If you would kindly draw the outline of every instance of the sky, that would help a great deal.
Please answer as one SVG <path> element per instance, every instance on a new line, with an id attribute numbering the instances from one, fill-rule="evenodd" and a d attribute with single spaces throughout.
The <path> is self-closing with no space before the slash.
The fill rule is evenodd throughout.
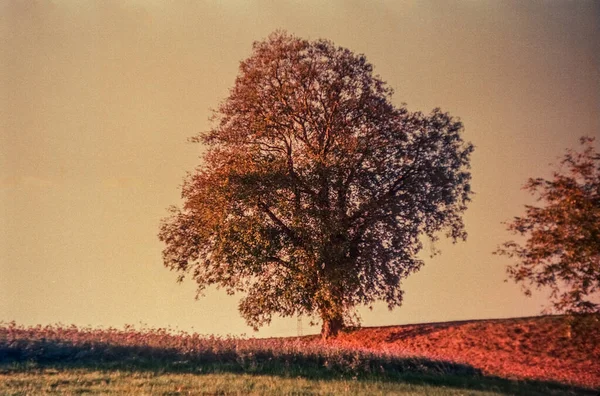
<path id="1" fill-rule="evenodd" d="M 469 238 L 465 243 L 438 242 L 441 254 L 431 259 L 426 248 L 424 268 L 403 281 L 404 305 L 390 312 L 384 304 L 358 309 L 366 326 L 538 315 L 547 303 L 544 291 L 525 298 L 519 285 L 505 281 L 508 258 L 491 255 L 498 245 L 512 237 L 501 223 L 524 213 L 524 205 L 535 202 L 521 187 L 529 177 L 548 177 L 566 148 L 577 148 L 579 136 L 600 136 L 600 4 L 596 1 L 318 1 L 26 1 L 0 0 L 0 277 L 0 321 L 26 325 L 62 323 L 96 327 L 147 326 L 220 335 L 275 336 L 296 335 L 296 318 L 279 319 L 257 333 L 246 325 L 236 309 L 240 296 L 227 296 L 223 290 L 211 289 L 197 301 L 193 282 L 176 283 L 177 275 L 162 266 L 162 245 L 157 236 L 160 219 L 168 215 L 167 208 L 180 203 L 180 186 L 186 174 L 201 163 L 202 145 L 187 143 L 188 138 L 210 128 L 210 111 L 226 98 L 238 72 L 239 62 L 251 54 L 252 41 L 264 39 L 277 28 L 307 39 L 325 38 L 366 56 L 376 71 L 395 91 L 394 104 L 406 103 L 410 110 L 428 112 L 437 106 L 462 120 L 465 126 L 464 138 L 476 146 L 471 163 L 475 195 L 464 217 Z M 319 332 L 303 319 L 303 334 Z"/>

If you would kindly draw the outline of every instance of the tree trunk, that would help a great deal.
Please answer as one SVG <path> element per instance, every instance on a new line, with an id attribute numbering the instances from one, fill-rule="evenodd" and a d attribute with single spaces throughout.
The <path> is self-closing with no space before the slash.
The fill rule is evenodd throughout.
<path id="1" fill-rule="evenodd" d="M 340 313 L 332 317 L 323 318 L 323 322 L 322 326 L 321 335 L 322 339 L 325 340 L 337 337 L 339 331 L 343 329 L 344 325 L 343 317 Z"/>

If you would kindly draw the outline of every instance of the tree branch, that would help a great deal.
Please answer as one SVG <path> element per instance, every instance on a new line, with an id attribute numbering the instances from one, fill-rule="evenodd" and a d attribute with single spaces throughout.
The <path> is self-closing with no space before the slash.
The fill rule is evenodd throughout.
<path id="1" fill-rule="evenodd" d="M 285 223 L 276 216 L 265 203 L 258 201 L 258 207 L 279 227 L 281 231 L 285 233 L 295 246 L 300 247 L 304 247 L 301 239 L 295 234 L 293 230 L 288 227 Z"/>

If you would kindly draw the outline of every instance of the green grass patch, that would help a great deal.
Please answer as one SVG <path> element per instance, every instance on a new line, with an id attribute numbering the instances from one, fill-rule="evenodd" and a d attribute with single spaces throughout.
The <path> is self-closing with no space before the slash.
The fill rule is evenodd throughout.
<path id="1" fill-rule="evenodd" d="M 300 377 L 283 377 L 268 375 L 236 374 L 228 373 L 195 374 L 189 373 L 165 373 L 130 371 L 99 371 L 79 369 L 30 369 L 28 370 L 4 370 L 0 375 L 0 394 L 5 395 L 91 394 L 181 395 L 190 394 L 204 394 L 217 395 L 236 394 L 263 395 L 267 394 L 288 395 L 381 395 L 397 394 L 418 395 L 500 395 L 511 394 L 499 389 L 480 390 L 429 383 L 421 378 L 421 383 L 397 381 L 385 381 L 373 379 L 311 379 Z M 550 394 L 540 389 L 536 392 L 523 394 Z M 522 390 L 529 391 L 530 387 Z"/>
<path id="2" fill-rule="evenodd" d="M 105 394 L 320 394 L 363 394 L 495 395 L 597 395 L 595 391 L 551 382 L 512 380 L 475 374 L 439 374 L 404 371 L 381 373 L 358 373 L 354 375 L 332 371 L 324 367 L 309 367 L 298 365 L 259 367 L 244 369 L 231 363 L 215 363 L 196 366 L 166 365 L 144 366 L 114 362 L 104 363 L 47 362 L 43 363 L 27 362 L 0 365 L 0 394 L 14 395 L 59 393 L 64 394 L 98 393 Z"/>

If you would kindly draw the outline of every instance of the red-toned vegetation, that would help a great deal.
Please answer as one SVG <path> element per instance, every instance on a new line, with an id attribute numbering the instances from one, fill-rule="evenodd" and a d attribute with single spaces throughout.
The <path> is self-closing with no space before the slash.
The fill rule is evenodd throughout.
<path id="1" fill-rule="evenodd" d="M 433 361 L 419 358 L 399 356 L 383 352 L 371 352 L 358 349 L 350 349 L 320 342 L 314 342 L 309 338 L 300 339 L 296 338 L 246 339 L 227 337 L 204 336 L 182 332 L 175 333 L 162 329 L 135 331 L 131 326 L 123 330 L 50 326 L 22 327 L 12 323 L 0 327 L 0 364 L 33 363 L 42 367 L 49 366 L 139 370 L 210 372 L 247 372 L 310 376 L 334 376 L 353 377 L 372 374 L 385 376 L 406 373 L 425 375 L 460 375 L 475 376 L 481 373 L 467 365 Z"/>
<path id="2" fill-rule="evenodd" d="M 121 330 L 51 326 L 23 327 L 12 323 L 0 325 L 0 365 L 32 362 L 41 366 L 48 365 L 155 370 L 183 370 L 197 372 L 248 372 L 308 376 L 339 375 L 351 377 L 408 375 L 433 376 L 459 376 L 477 382 L 486 378 L 531 379 L 565 383 L 591 388 L 600 388 L 600 329 L 597 322 L 586 326 L 582 333 L 576 325 L 570 327 L 564 317 L 547 317 L 459 322 L 368 328 L 343 333 L 335 340 L 324 342 L 317 335 L 298 338 L 249 339 L 223 338 L 184 333 L 174 333 L 163 329 L 135 331 L 131 326 Z"/>
<path id="3" fill-rule="evenodd" d="M 559 382 L 577 384 L 596 388 L 600 387 L 600 324 L 597 320 L 582 324 L 574 323 L 571 327 L 564 316 L 547 316 L 545 317 L 456 322 L 385 327 L 367 328 L 341 335 L 334 344 L 347 348 L 359 347 L 375 351 L 383 351 L 394 354 L 424 357 L 439 360 L 464 363 L 481 370 L 488 375 L 495 375 L 507 378 L 550 380 Z"/>

